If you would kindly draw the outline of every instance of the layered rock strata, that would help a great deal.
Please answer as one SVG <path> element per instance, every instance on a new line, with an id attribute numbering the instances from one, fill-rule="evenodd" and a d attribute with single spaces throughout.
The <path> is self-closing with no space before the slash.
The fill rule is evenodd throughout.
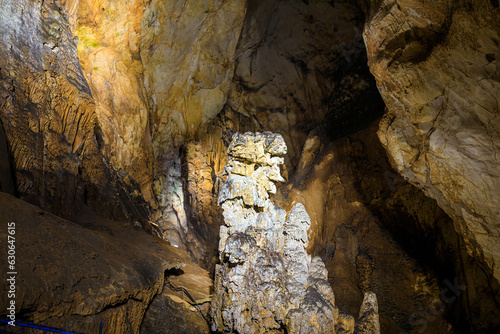
<path id="1" fill-rule="evenodd" d="M 287 149 L 281 134 L 265 133 L 255 133 L 235 134 L 229 148 L 229 158 L 225 168 L 227 178 L 220 191 L 219 202 L 223 209 L 224 223 L 221 227 L 219 248 L 221 264 L 216 266 L 215 289 L 210 312 L 212 319 L 212 330 L 245 333 L 269 332 L 274 333 L 333 333 L 337 330 L 343 333 L 354 333 L 354 318 L 339 312 L 332 289 L 328 282 L 328 272 L 320 257 L 311 258 L 306 251 L 308 240 L 307 231 L 312 223 L 302 203 L 296 203 L 287 216 L 285 209 L 272 204 L 269 195 L 276 193 L 276 182 L 284 181 L 279 170 Z M 379 333 L 378 316 L 372 314 L 377 310 L 375 294 L 369 294 L 362 307 L 362 315 L 371 311 L 371 315 L 362 316 L 357 333 Z"/>
<path id="2" fill-rule="evenodd" d="M 15 302 L 17 327 L 0 324 L 0 332 L 14 333 L 24 324 L 31 322 L 39 326 L 53 327 L 76 333 L 139 333 L 146 313 L 182 314 L 171 303 L 163 307 L 154 301 L 162 295 L 169 272 L 182 268 L 189 256 L 184 252 L 170 246 L 165 242 L 149 235 L 136 226 L 128 226 L 100 218 L 89 210 L 79 212 L 80 219 L 85 222 L 87 228 L 58 217 L 0 191 L 0 235 L 3 251 L 7 252 L 4 242 L 11 233 L 7 229 L 7 221 L 15 226 L 16 274 L 16 285 Z M 5 297 L 0 299 L 1 318 L 5 319 L 9 301 L 6 290 L 1 290 Z M 0 258 L 0 266 L 7 269 L 7 256 Z M 32 333 L 45 331 L 27 329 L 18 331 Z M 186 326 L 182 329 L 192 333 L 194 326 Z M 162 333 L 176 333 L 164 328 Z"/>

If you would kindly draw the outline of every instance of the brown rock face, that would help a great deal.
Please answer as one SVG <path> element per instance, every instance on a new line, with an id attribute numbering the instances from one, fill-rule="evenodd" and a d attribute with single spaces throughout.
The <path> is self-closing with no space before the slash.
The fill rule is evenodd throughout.
<path id="1" fill-rule="evenodd" d="M 288 151 L 281 135 L 269 132 L 259 133 L 248 132 L 243 134 L 238 133 L 234 135 L 228 151 L 229 158 L 225 166 L 227 177 L 220 191 L 219 201 L 224 213 L 224 223 L 220 229 L 219 253 L 221 263 L 216 265 L 214 291 L 210 313 L 212 320 L 212 330 L 221 332 L 256 333 L 331 333 L 367 333 L 380 334 L 380 328 L 376 295 L 371 292 L 366 294 L 354 329 L 354 317 L 341 313 L 335 303 L 335 296 L 328 281 L 328 272 L 321 258 L 317 256 L 311 259 L 305 249 L 309 243 L 308 232 L 312 222 L 302 203 L 295 203 L 289 213 L 271 202 L 270 197 L 277 190 L 275 182 L 283 182 L 280 167 L 284 161 L 282 156 Z"/>
<path id="2" fill-rule="evenodd" d="M 379 137 L 388 153 L 394 168 L 410 182 L 424 190 L 427 195 L 436 199 L 438 203 L 455 221 L 455 228 L 464 238 L 468 252 L 478 261 L 486 265 L 497 281 L 500 279 L 500 164 L 498 158 L 500 150 L 500 122 L 498 105 L 500 93 L 499 50 L 500 34 L 500 11 L 497 1 L 436 1 L 430 2 L 412 1 L 371 1 L 364 34 L 370 66 L 388 110 L 380 125 Z"/>
<path id="3" fill-rule="evenodd" d="M 423 256 L 422 251 L 428 247 L 433 258 L 437 252 L 432 244 L 424 245 L 415 240 L 416 245 L 410 245 L 408 239 L 399 244 L 397 237 L 398 228 L 404 230 L 420 223 L 428 236 L 437 233 L 428 225 L 437 222 L 444 226 L 451 224 L 449 218 L 430 200 L 421 195 L 417 189 L 408 184 L 391 169 L 377 140 L 375 123 L 372 127 L 341 139 L 331 142 L 319 133 L 310 135 L 304 146 L 297 171 L 287 184 L 281 187 L 275 201 L 287 210 L 297 202 L 303 203 L 311 218 L 310 240 L 309 247 L 312 256 L 321 256 L 328 270 L 328 279 L 333 289 L 339 309 L 351 314 L 357 314 L 366 292 L 373 291 L 377 294 L 381 333 L 417 332 L 424 329 L 426 333 L 455 333 L 446 319 L 452 307 L 462 307 L 457 303 L 446 305 L 446 309 L 433 313 L 432 319 L 425 316 L 431 306 L 440 302 L 441 282 L 431 265 L 425 267 L 419 264 L 415 257 Z M 408 208 L 412 202 L 419 208 L 417 212 L 408 212 Z M 442 272 L 448 280 L 452 280 L 456 274 L 452 272 Z M 361 322 L 357 325 L 359 330 L 371 331 Z M 460 276 L 460 283 L 465 282 L 464 278 Z M 409 203 L 401 202 L 408 197 Z"/>
<path id="4" fill-rule="evenodd" d="M 79 38 L 78 50 L 84 71 L 96 102 L 96 112 L 102 141 L 101 150 L 113 170 L 116 170 L 129 190 L 126 195 L 133 200 L 144 201 L 148 204 L 147 216 L 161 236 L 173 244 L 190 249 L 197 258 L 203 257 L 203 237 L 198 236 L 186 214 L 179 147 L 205 126 L 219 113 L 226 101 L 233 75 L 234 54 L 246 10 L 246 1 L 166 1 L 135 1 L 131 3 L 122 1 L 109 2 L 87 0 L 80 2 L 75 33 Z"/>
<path id="5" fill-rule="evenodd" d="M 192 138 L 199 128 L 207 124 L 220 112 L 226 101 L 233 75 L 233 62 L 234 54 L 246 11 L 246 1 L 211 0 L 213 1 L 152 1 L 145 10 L 141 25 L 141 57 L 145 70 L 145 86 L 148 96 L 151 100 L 151 109 L 153 146 L 158 173 L 167 172 L 174 151 L 187 139 Z"/>
<path id="6" fill-rule="evenodd" d="M 0 117 L 8 144 L 8 160 L 3 160 L 2 167 L 9 165 L 13 167 L 14 192 L 23 199 L 53 213 L 73 219 L 81 202 L 86 203 L 104 215 L 118 219 L 138 220 L 145 224 L 148 214 L 142 204 L 142 195 L 139 200 L 131 198 L 129 194 L 138 188 L 135 184 L 126 184 L 116 172 L 103 158 L 100 147 L 104 146 L 102 132 L 96 123 L 95 106 L 91 91 L 81 71 L 71 24 L 75 21 L 77 2 L 45 1 L 41 2 L 23 1 L 7 2 L 0 9 L 0 31 L 2 35 L 0 42 L 0 96 Z"/>
<path id="7" fill-rule="evenodd" d="M 77 8 L 77 22 L 74 28 L 75 35 L 78 39 L 78 53 L 83 71 L 91 89 L 95 104 L 95 112 L 102 142 L 101 152 L 113 169 L 119 172 L 121 177 L 127 185 L 137 185 L 140 191 L 131 196 L 141 196 L 153 206 L 155 202 L 152 189 L 153 171 L 152 148 L 148 104 L 143 83 L 143 68 L 139 53 L 140 37 L 140 27 L 144 5 L 143 1 L 124 2 L 120 1 L 109 2 L 86 0 L 81 0 Z"/>
<path id="8" fill-rule="evenodd" d="M 201 265 L 212 269 L 218 260 L 219 229 L 224 217 L 216 202 L 222 189 L 231 138 L 237 132 L 280 132 L 289 150 L 275 202 L 288 211 L 300 201 L 310 215 L 309 253 L 321 258 L 329 272 L 320 276 L 332 285 L 338 307 L 371 323 L 378 306 L 381 333 L 419 332 L 454 333 L 452 321 L 474 332 L 494 332 L 500 325 L 500 239 L 500 169 L 499 76 L 500 10 L 497 0 L 397 0 L 350 1 L 266 0 L 149 0 L 0 0 L 0 189 L 42 208 L 35 208 L 6 195 L 0 196 L 0 220 L 19 220 L 19 232 L 27 239 L 18 245 L 26 256 L 21 268 L 27 286 L 19 299 L 24 315 L 57 326 L 71 324 L 99 331 L 94 325 L 102 320 L 109 332 L 175 333 L 209 331 L 206 323 L 184 298 L 182 286 L 204 303 L 200 308 L 206 316 L 211 282 L 206 273 L 195 265 L 183 272 L 166 270 L 176 266 L 173 261 L 179 253 L 131 226 L 135 220 L 171 244 L 184 249 Z M 379 331 L 338 311 L 336 332 Z M 377 137 L 375 127 L 359 131 L 382 113 L 387 106 Z M 259 162 L 251 166 L 233 165 L 237 175 L 250 175 Z M 87 206 L 102 215 L 120 221 L 121 227 L 87 212 Z M 272 313 L 255 314 L 279 331 Z M 377 304 L 366 294 L 369 290 L 377 293 Z M 79 227 L 47 212 L 75 221 Z"/>
<path id="9" fill-rule="evenodd" d="M 300 1 L 296 0 L 272 1 L 249 1 L 246 17 L 235 54 L 235 72 L 227 103 L 224 108 L 207 127 L 184 146 L 187 180 L 186 194 L 189 220 L 200 230 L 204 231 L 206 250 L 209 259 L 216 259 L 214 246 L 217 242 L 218 228 L 222 218 L 217 202 L 223 168 L 227 158 L 227 149 L 234 133 L 273 131 L 282 134 L 288 147 L 288 154 L 285 158 L 286 169 L 283 174 L 285 178 L 297 168 L 302 147 L 310 131 L 320 124 L 328 125 L 331 138 L 336 138 L 369 122 L 383 111 L 383 104 L 367 67 L 361 32 L 364 24 L 364 15 L 360 8 L 351 2 Z"/>
<path id="10" fill-rule="evenodd" d="M 0 238 L 7 241 L 7 222 L 15 222 L 16 265 L 16 300 L 17 320 L 22 322 L 33 321 L 38 324 L 85 333 L 99 333 L 102 321 L 103 333 L 138 333 L 146 311 L 154 312 L 153 297 L 162 292 L 166 271 L 183 266 L 187 255 L 178 251 L 161 240 L 153 238 L 138 227 L 130 226 L 124 227 L 115 222 L 104 220 L 89 212 L 79 212 L 80 223 L 85 223 L 88 229 L 55 216 L 4 193 L 0 193 L 0 221 Z M 1 298 L 2 311 L 6 309 L 8 298 Z M 2 267 L 7 268 L 6 257 L 2 257 L 1 262 Z M 7 252 L 7 247 L 2 245 L 2 251 Z"/>
<path id="11" fill-rule="evenodd" d="M 364 17 L 363 13 L 357 5 L 351 1 L 299 1 L 295 0 L 279 1 L 249 1 L 247 15 L 236 53 L 236 69 L 228 103 L 230 109 L 247 116 L 258 130 L 263 131 L 273 130 L 282 134 L 288 146 L 287 168 L 295 167 L 303 145 L 309 132 L 325 120 L 334 124 L 332 136 L 338 136 L 348 128 L 354 128 L 361 123 L 371 120 L 380 110 L 375 107 L 380 96 L 374 89 L 373 79 L 366 69 L 365 49 L 362 40 Z"/>
<path id="12" fill-rule="evenodd" d="M 21 197 L 50 210 L 65 215 L 71 215 L 74 207 L 78 181 L 84 155 L 90 153 L 95 145 L 93 141 L 94 113 L 94 105 L 89 88 L 81 72 L 71 30 L 66 16 L 53 1 L 48 1 L 33 3 L 29 1 L 3 2 L 0 11 L 0 33 L 2 37 L 0 41 L 0 82 L 0 115 L 9 145 L 14 167 L 18 193 Z"/>
<path id="13" fill-rule="evenodd" d="M 213 281 L 205 270 L 201 269 L 199 266 L 187 263 L 181 270 L 170 270 L 162 293 L 155 297 L 145 314 L 141 327 L 141 333 L 148 334 L 172 334 L 185 332 L 190 333 L 210 333 L 209 325 L 207 321 L 209 304 L 211 300 L 211 291 L 213 291 Z"/>

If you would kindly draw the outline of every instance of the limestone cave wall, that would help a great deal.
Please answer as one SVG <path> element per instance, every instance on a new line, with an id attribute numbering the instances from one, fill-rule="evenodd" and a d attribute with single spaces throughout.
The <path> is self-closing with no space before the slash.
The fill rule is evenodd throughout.
<path id="1" fill-rule="evenodd" d="M 440 205 L 454 220 L 456 229 L 464 238 L 469 254 L 485 264 L 498 281 L 500 267 L 496 263 L 500 249 L 498 225 L 500 218 L 500 187 L 498 154 L 500 147 L 498 98 L 500 91 L 498 67 L 498 55 L 500 36 L 499 20 L 500 11 L 497 1 L 435 1 L 431 6 L 419 1 L 385 2 L 375 1 L 370 4 L 364 36 L 366 42 L 370 67 L 388 110 L 380 125 L 379 138 L 386 149 L 395 169 L 408 180 L 420 188 Z"/>
<path id="2" fill-rule="evenodd" d="M 41 208 L 37 209 L 2 194 L 2 218 L 27 222 L 41 220 L 41 226 L 68 226 L 55 239 L 89 230 L 79 248 L 87 250 L 99 240 L 119 236 L 118 245 L 129 242 L 142 226 L 151 236 L 141 236 L 142 253 L 135 258 L 118 253 L 128 272 L 117 276 L 112 267 L 100 273 L 91 287 L 104 287 L 105 294 L 89 293 L 88 302 L 100 304 L 75 310 L 70 306 L 60 309 L 52 291 L 66 290 L 66 304 L 82 303 L 73 288 L 59 284 L 69 277 L 37 273 L 46 286 L 33 283 L 35 294 L 22 296 L 23 314 L 61 326 L 99 321 L 134 333 L 165 332 L 164 313 L 181 319 L 173 330 L 209 331 L 204 321 L 187 310 L 172 282 L 191 286 L 197 299 L 207 298 L 215 264 L 219 261 L 218 248 L 222 211 L 216 202 L 224 180 L 229 145 L 235 132 L 270 131 L 282 134 L 288 149 L 274 202 L 289 211 L 297 201 L 303 203 L 311 219 L 308 252 L 323 259 L 338 306 L 349 313 L 357 315 L 365 293 L 374 290 L 378 299 L 382 333 L 492 333 L 500 327 L 499 247 L 500 195 L 499 75 L 500 9 L 497 0 L 382 1 L 242 0 L 112 0 L 0 0 L 0 190 Z M 37 247 L 35 235 L 26 239 L 26 254 L 51 253 L 51 249 Z M 78 253 L 81 259 L 110 256 L 116 250 L 99 246 L 94 254 Z M 103 283 L 113 275 L 123 285 L 117 290 Z M 93 270 L 91 266 L 68 278 L 76 282 Z M 79 313 L 67 321 L 56 318 L 70 311 Z M 57 218 L 41 219 L 39 215 L 54 214 L 79 225 Z M 23 270 L 33 271 L 37 261 L 27 262 Z M 187 265 L 182 270 L 171 260 L 175 257 Z M 125 314 L 138 313 L 125 325 Z M 49 258 L 37 265 L 49 269 Z M 16 210 L 30 212 L 17 217 Z M 206 303 L 199 312 L 209 312 Z"/>

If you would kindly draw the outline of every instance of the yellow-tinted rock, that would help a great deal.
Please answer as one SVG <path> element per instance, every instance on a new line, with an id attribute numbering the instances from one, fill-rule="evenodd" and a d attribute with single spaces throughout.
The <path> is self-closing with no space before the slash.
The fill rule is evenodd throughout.
<path id="1" fill-rule="evenodd" d="M 144 199 L 154 207 L 155 203 L 152 189 L 153 173 L 152 150 L 147 96 L 144 95 L 143 68 L 139 53 L 140 24 L 144 7 L 143 1 L 126 2 L 121 1 L 107 2 L 91 0 L 81 0 L 78 9 L 78 19 L 74 34 L 79 38 L 78 51 L 83 71 L 92 90 L 92 94 L 96 104 L 96 115 L 103 137 L 102 153 L 116 170 L 122 171 L 123 180 L 129 184 L 138 184 Z"/>
<path id="2" fill-rule="evenodd" d="M 85 162 L 93 174 L 101 174 L 105 171 L 98 156 L 93 156 L 96 145 L 93 135 L 95 116 L 95 106 L 88 86 L 82 74 L 67 15 L 54 1 L 35 2 L 29 1 L 3 2 L 0 11 L 0 108 L 0 115 L 8 144 L 16 181 L 16 191 L 20 197 L 45 209 L 70 218 L 76 214 L 76 202 L 82 198 L 84 166 Z"/>
<path id="3" fill-rule="evenodd" d="M 153 0 L 145 10 L 141 25 L 140 55 L 145 69 L 144 78 L 146 93 L 151 98 L 152 140 L 157 170 L 162 171 L 172 153 L 182 142 L 193 137 L 200 127 L 207 125 L 221 110 L 226 101 L 233 74 L 233 58 L 246 10 L 246 2 L 242 0 L 232 1 L 213 0 L 206 2 L 190 0 L 185 2 L 172 1 L 168 2 Z"/>

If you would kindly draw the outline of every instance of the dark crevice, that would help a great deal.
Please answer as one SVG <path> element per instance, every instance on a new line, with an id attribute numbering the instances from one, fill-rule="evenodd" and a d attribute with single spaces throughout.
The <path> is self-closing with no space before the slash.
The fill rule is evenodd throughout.
<path id="1" fill-rule="evenodd" d="M 0 118 L 0 191 L 8 193 L 15 196 L 19 196 L 18 195 L 16 184 L 15 166 L 12 158 L 11 160 L 11 154 L 8 141 L 4 129 L 3 124 Z"/>
<path id="2" fill-rule="evenodd" d="M 356 63 L 338 73 L 334 74 L 342 79 L 333 93 L 326 102 L 328 106 L 328 113 L 326 117 L 325 122 L 322 126 L 324 130 L 332 140 L 347 136 L 367 127 L 383 115 L 385 109 L 385 105 L 377 88 L 375 80 L 369 70 L 366 58 L 366 51 L 363 49 L 363 55 L 355 61 Z"/>

